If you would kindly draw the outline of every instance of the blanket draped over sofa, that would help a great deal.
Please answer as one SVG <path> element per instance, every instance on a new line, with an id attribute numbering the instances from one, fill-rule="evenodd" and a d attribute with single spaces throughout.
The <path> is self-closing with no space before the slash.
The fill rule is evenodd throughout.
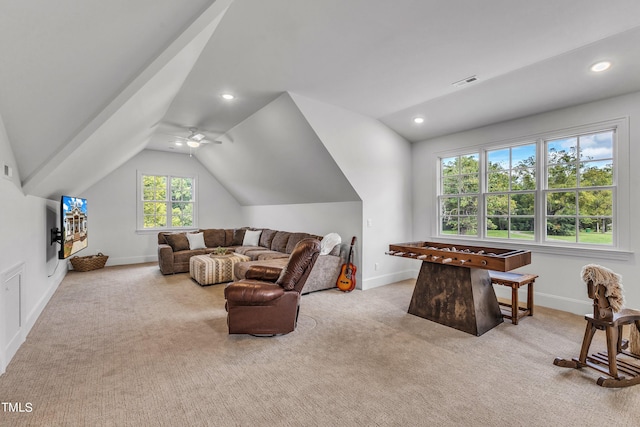
<path id="1" fill-rule="evenodd" d="M 314 238 L 322 241 L 323 237 L 307 233 L 281 231 L 264 228 L 253 228 L 246 227 L 235 229 L 203 229 L 191 232 L 158 232 L 158 261 L 160 270 L 164 275 L 169 274 L 189 272 L 189 261 L 192 256 L 209 254 L 215 252 L 219 247 L 248 256 L 251 261 L 235 264 L 234 275 L 236 280 L 243 279 L 246 272 L 252 265 L 263 265 L 282 269 L 286 265 L 290 255 L 297 243 L 301 240 L 307 238 Z M 335 287 L 346 252 L 346 245 L 340 244 L 328 249 L 329 253 L 320 255 L 317 260 L 302 292 L 304 294 L 318 290 L 327 289 Z"/>

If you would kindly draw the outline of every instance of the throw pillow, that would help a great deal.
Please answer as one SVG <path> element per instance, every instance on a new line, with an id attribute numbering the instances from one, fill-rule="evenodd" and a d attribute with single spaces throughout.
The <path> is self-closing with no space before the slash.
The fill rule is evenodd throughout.
<path id="1" fill-rule="evenodd" d="M 193 250 L 196 249 L 205 249 L 206 247 L 204 239 L 204 235 L 201 231 L 200 233 L 192 233 L 186 234 L 189 244 L 189 249 Z"/>
<path id="2" fill-rule="evenodd" d="M 330 253 L 336 245 L 341 244 L 341 236 L 336 233 L 330 233 L 322 238 L 321 243 L 321 248 L 320 255 L 326 255 Z"/>
<path id="3" fill-rule="evenodd" d="M 165 238 L 170 246 L 171 246 L 174 252 L 176 252 L 189 249 L 189 242 L 185 234 L 186 233 L 174 233 L 165 235 Z"/>
<path id="4" fill-rule="evenodd" d="M 262 232 L 261 230 L 246 230 L 243 240 L 243 246 L 259 246 L 259 242 L 260 236 Z"/>

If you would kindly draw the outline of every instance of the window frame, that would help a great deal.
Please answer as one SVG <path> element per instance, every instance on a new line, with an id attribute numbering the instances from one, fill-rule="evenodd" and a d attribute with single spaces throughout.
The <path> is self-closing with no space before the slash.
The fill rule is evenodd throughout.
<path id="1" fill-rule="evenodd" d="M 137 171 L 137 187 L 136 196 L 137 200 L 136 219 L 136 232 L 155 232 L 167 230 L 169 231 L 192 230 L 198 228 L 198 218 L 197 175 L 173 174 L 145 172 Z M 160 227 L 144 227 L 144 205 L 143 178 L 146 176 L 162 177 L 166 179 L 166 199 L 162 201 L 158 200 L 158 202 L 163 202 L 167 205 L 166 226 Z M 169 205 L 174 202 L 170 199 L 171 195 L 171 182 L 172 178 L 191 179 L 192 183 L 192 200 L 184 203 L 192 203 L 192 225 L 188 226 L 172 226 L 172 220 L 171 210 Z"/>
<path id="2" fill-rule="evenodd" d="M 620 233 L 620 230 L 628 229 L 630 225 L 630 199 L 629 117 L 618 118 L 574 127 L 542 132 L 536 134 L 499 141 L 469 146 L 462 148 L 434 153 L 436 165 L 435 206 L 435 220 L 432 224 L 433 236 L 434 240 L 467 241 L 470 245 L 481 243 L 535 250 L 557 254 L 574 254 L 577 247 L 583 255 L 596 254 L 611 259 L 627 259 L 630 253 L 628 233 Z M 547 174 L 546 141 L 567 137 L 614 130 L 613 159 L 614 166 L 613 187 L 613 243 L 604 245 L 589 243 L 573 243 L 550 241 L 546 238 L 546 210 Z M 486 203 L 488 194 L 487 159 L 487 152 L 501 149 L 530 144 L 536 142 L 536 169 L 535 212 L 534 218 L 535 224 L 534 240 L 527 240 L 487 237 L 486 228 Z M 442 195 L 442 159 L 458 156 L 470 155 L 480 153 L 479 175 L 481 192 L 478 209 L 478 237 L 471 235 L 454 235 L 442 233 L 440 200 Z"/>

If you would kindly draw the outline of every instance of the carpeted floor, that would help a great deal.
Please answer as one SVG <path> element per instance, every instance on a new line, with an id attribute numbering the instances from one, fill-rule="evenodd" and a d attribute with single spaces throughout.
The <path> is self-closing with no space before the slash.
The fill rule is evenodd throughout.
<path id="1" fill-rule="evenodd" d="M 297 331 L 284 336 L 269 338 L 227 335 L 222 284 L 201 288 L 185 274 L 162 276 L 154 263 L 107 268 L 87 273 L 69 272 L 0 381 L 0 402 L 31 403 L 32 412 L 14 413 L 0 410 L 0 425 L 18 426 L 202 426 L 414 426 L 557 426 L 635 426 L 640 424 L 640 386 L 623 389 L 605 389 L 596 385 L 596 371 L 559 368 L 551 363 L 556 356 L 577 357 L 584 329 L 583 317 L 538 307 L 535 316 L 523 319 L 517 326 L 505 322 L 479 338 L 406 313 L 415 282 L 402 282 L 362 292 L 323 291 L 303 296 Z"/>

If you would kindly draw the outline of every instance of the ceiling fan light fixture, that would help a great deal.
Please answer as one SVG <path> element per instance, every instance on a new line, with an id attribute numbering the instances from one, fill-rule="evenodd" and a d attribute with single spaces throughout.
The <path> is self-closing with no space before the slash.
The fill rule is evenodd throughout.
<path id="1" fill-rule="evenodd" d="M 192 148 L 197 148 L 201 145 L 200 144 L 198 141 L 194 140 L 189 140 L 188 142 L 187 140 L 187 145 Z"/>

